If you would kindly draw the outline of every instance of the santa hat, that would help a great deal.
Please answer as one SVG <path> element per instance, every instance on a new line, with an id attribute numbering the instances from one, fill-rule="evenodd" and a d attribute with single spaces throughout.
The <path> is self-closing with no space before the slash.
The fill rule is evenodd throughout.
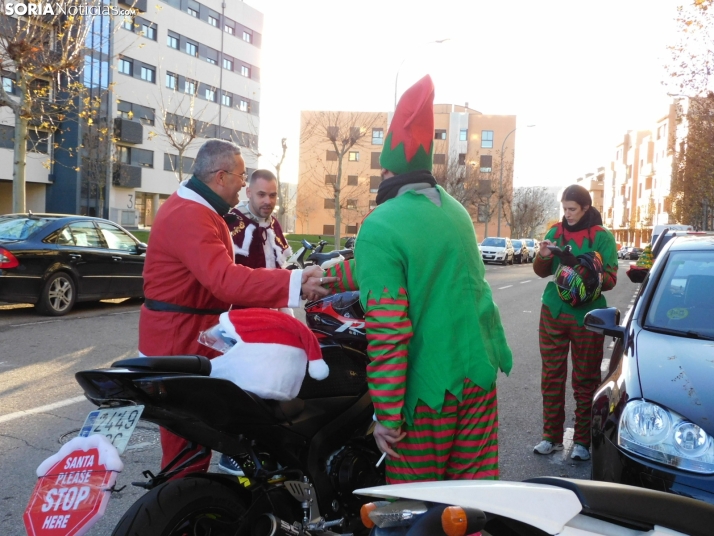
<path id="1" fill-rule="evenodd" d="M 398 175 L 411 171 L 420 170 L 432 170 L 432 156 L 434 148 L 434 113 L 433 109 L 434 93 L 434 85 L 430 76 L 426 75 L 406 91 L 399 100 L 392 119 L 380 158 L 380 166 Z"/>
<path id="2" fill-rule="evenodd" d="M 289 400 L 297 396 L 307 369 L 312 378 L 322 380 L 328 376 L 329 369 L 322 356 L 319 344 L 314 334 L 301 322 L 290 316 L 275 310 L 251 308 L 234 310 L 220 315 L 220 325 L 226 337 L 236 340 L 235 346 L 223 355 L 213 359 L 211 376 L 230 380 L 242 388 L 264 398 L 283 400 Z"/>

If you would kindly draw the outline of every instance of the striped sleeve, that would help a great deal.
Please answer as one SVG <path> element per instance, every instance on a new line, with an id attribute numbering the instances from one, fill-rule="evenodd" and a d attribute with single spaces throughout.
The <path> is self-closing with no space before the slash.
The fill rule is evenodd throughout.
<path id="1" fill-rule="evenodd" d="M 326 270 L 326 276 L 331 277 L 337 277 L 338 281 L 334 283 L 323 285 L 334 292 L 341 292 L 358 290 L 359 288 L 355 276 L 355 268 L 354 259 L 350 259 L 331 267 Z"/>
<path id="2" fill-rule="evenodd" d="M 372 295 L 368 298 L 365 319 L 365 325 L 370 363 L 367 369 L 368 383 L 377 418 L 380 423 L 389 428 L 397 428 L 403 424 L 402 411 L 406 387 L 407 353 L 408 344 L 413 334 L 411 322 L 408 317 L 408 298 L 405 290 L 401 287 L 395 299 L 391 299 L 386 293 L 376 300 Z"/>
<path id="3" fill-rule="evenodd" d="M 542 257 L 540 253 L 537 253 L 534 260 L 533 265 L 533 269 L 536 274 L 537 275 L 542 278 L 552 275 L 552 268 L 553 256 L 547 257 Z"/>

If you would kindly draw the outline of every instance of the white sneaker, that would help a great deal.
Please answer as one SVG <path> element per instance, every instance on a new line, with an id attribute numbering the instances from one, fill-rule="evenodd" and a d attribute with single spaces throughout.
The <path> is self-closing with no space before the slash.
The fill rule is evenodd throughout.
<path id="1" fill-rule="evenodd" d="M 550 454 L 556 451 L 562 451 L 564 447 L 562 443 L 554 443 L 547 440 L 543 440 L 533 448 L 534 453 L 544 455 Z"/>
<path id="2" fill-rule="evenodd" d="M 590 454 L 588 448 L 580 444 L 575 443 L 571 454 L 571 459 L 578 461 L 585 461 L 590 460 Z"/>

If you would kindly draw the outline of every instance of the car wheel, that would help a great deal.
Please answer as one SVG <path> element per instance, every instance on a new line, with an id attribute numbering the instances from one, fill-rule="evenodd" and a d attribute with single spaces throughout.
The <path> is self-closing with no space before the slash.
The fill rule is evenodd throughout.
<path id="1" fill-rule="evenodd" d="M 508 258 L 507 256 L 508 255 L 504 256 L 504 258 L 502 262 L 502 265 L 505 266 L 508 264 Z"/>
<path id="2" fill-rule="evenodd" d="M 511 265 L 515 264 L 514 263 L 514 256 L 511 256 L 509 263 Z"/>
<path id="3" fill-rule="evenodd" d="M 73 307 L 76 301 L 76 286 L 71 276 L 65 272 L 57 272 L 48 279 L 42 291 L 39 301 L 36 306 L 39 313 L 51 316 L 61 316 L 67 314 Z"/>

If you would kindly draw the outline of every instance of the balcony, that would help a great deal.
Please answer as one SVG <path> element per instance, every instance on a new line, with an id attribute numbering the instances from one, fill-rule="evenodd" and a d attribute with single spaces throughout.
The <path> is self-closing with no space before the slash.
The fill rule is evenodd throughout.
<path id="1" fill-rule="evenodd" d="M 147 11 L 147 0 L 118 0 L 119 7 L 128 8 L 132 8 L 144 13 Z"/>
<path id="2" fill-rule="evenodd" d="M 139 122 L 117 117 L 114 122 L 115 130 L 115 135 L 118 141 L 133 144 L 141 144 L 143 140 L 143 125 Z"/>
<path id="3" fill-rule="evenodd" d="M 115 162 L 113 170 L 113 178 L 112 182 L 114 186 L 126 188 L 141 188 L 142 182 L 142 168 L 138 166 L 134 166 Z"/>

